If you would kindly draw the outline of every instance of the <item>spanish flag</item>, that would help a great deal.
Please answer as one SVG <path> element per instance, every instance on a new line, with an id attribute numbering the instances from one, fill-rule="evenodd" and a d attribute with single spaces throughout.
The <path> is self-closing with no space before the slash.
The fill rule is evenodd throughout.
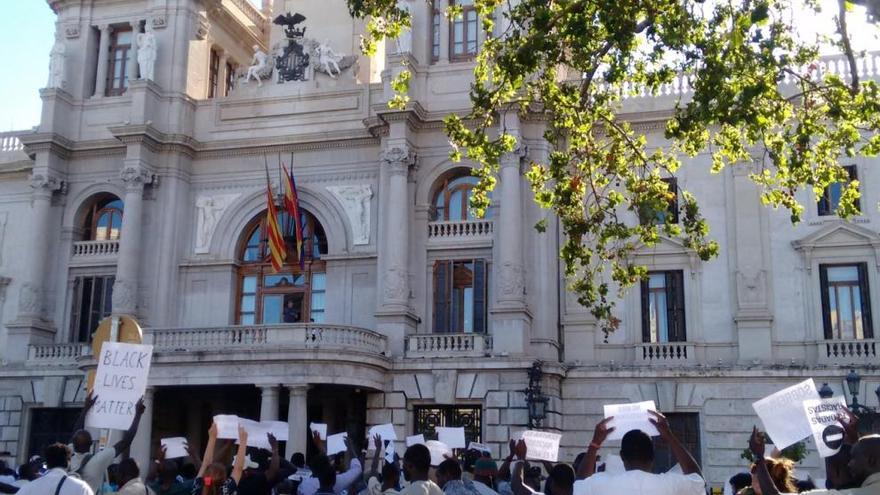
<path id="1" fill-rule="evenodd" d="M 295 228 L 296 244 L 296 253 L 302 268 L 305 260 L 303 249 L 303 226 L 299 206 L 298 195 L 294 178 L 292 172 L 288 170 L 284 164 L 281 164 L 285 175 L 283 180 L 285 185 L 284 200 L 284 205 L 289 215 L 293 220 Z"/>
<path id="2" fill-rule="evenodd" d="M 266 168 L 267 178 L 267 214 L 266 227 L 269 251 L 273 272 L 278 273 L 282 268 L 287 255 L 286 247 L 281 228 L 278 223 L 277 213 L 272 192 L 271 182 L 269 178 L 268 168 Z"/>

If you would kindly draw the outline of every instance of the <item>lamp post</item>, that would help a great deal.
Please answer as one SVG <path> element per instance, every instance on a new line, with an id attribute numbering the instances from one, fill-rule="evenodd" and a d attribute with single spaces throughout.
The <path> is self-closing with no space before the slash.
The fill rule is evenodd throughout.
<path id="1" fill-rule="evenodd" d="M 859 417 L 859 427 L 860 433 L 873 433 L 875 425 L 878 423 L 878 417 L 880 417 L 880 408 L 874 408 L 863 405 L 858 402 L 858 395 L 860 390 L 861 378 L 859 374 L 852 368 L 845 378 L 846 384 L 851 397 L 850 410 Z M 878 399 L 878 403 L 880 403 L 880 385 L 874 392 Z"/>
<path id="2" fill-rule="evenodd" d="M 527 372 L 529 379 L 529 384 L 527 388 L 522 391 L 525 396 L 525 400 L 528 412 L 529 428 L 540 428 L 542 422 L 546 416 L 546 410 L 549 399 L 542 393 L 541 384 L 543 378 L 542 361 L 535 361 Z"/>

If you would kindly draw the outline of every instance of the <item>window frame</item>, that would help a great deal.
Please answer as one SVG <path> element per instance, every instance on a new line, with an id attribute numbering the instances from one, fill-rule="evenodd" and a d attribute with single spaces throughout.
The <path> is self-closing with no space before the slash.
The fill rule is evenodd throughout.
<path id="1" fill-rule="evenodd" d="M 91 343 L 91 337 L 101 320 L 112 313 L 112 301 L 113 287 L 115 283 L 115 275 L 111 274 L 103 275 L 97 274 L 91 275 L 78 275 L 73 278 L 73 286 L 72 303 L 70 315 L 70 328 L 71 342 L 80 343 Z M 102 279 L 102 289 L 99 299 L 100 313 L 93 322 L 91 315 L 95 312 L 95 283 L 96 279 Z M 84 288 L 87 279 L 91 281 L 91 288 L 89 296 L 90 302 L 88 314 L 83 321 Z"/>
<path id="2" fill-rule="evenodd" d="M 853 263 L 819 263 L 819 269 L 821 306 L 823 326 L 823 336 L 825 340 L 864 340 L 874 338 L 872 323 L 870 288 L 868 270 L 868 264 L 864 262 L 857 262 Z M 858 280 L 855 285 L 838 283 L 831 283 L 838 286 L 858 287 L 860 295 L 863 337 L 859 339 L 854 335 L 850 338 L 839 338 L 835 336 L 830 313 L 829 283 L 827 273 L 829 268 L 836 267 L 856 267 L 858 275 Z"/>
<path id="3" fill-rule="evenodd" d="M 135 39 L 136 34 L 131 27 L 114 27 L 111 32 L 108 49 L 107 70 L 105 89 L 105 96 L 119 96 L 124 94 L 128 88 L 129 84 L 129 76 L 128 72 L 129 64 L 129 57 L 131 56 L 132 44 L 136 42 Z M 114 86 L 114 82 L 118 79 L 114 75 L 118 61 L 117 62 L 116 52 L 122 52 L 120 59 L 122 66 L 119 79 L 120 83 L 119 87 Z M 131 42 L 127 44 L 120 44 L 118 41 L 121 33 L 131 33 Z"/>
<path id="4" fill-rule="evenodd" d="M 473 60 L 479 52 L 480 48 L 480 21 L 472 1 L 467 5 L 461 5 L 461 15 L 449 19 L 449 42 L 448 46 L 450 62 L 461 62 Z M 462 31 L 462 39 L 461 43 L 463 50 L 462 54 L 455 54 L 456 39 L 455 30 L 456 17 L 461 17 Z M 473 54 L 467 50 L 471 40 L 468 34 L 469 14 L 473 14 L 476 28 L 474 33 L 475 39 L 473 40 L 475 48 Z M 449 6 L 460 4 L 462 0 L 449 0 Z"/>
<path id="5" fill-rule="evenodd" d="M 650 298 L 651 290 L 649 286 L 649 277 L 640 281 L 641 315 L 641 324 L 642 330 L 641 343 L 650 344 L 659 344 L 681 342 L 687 342 L 687 311 L 686 296 L 684 284 L 684 270 L 653 270 L 648 272 L 648 276 L 659 274 L 664 274 L 664 291 L 666 295 L 667 341 L 658 340 L 653 342 L 651 335 L 650 319 L 651 315 L 650 306 Z"/>
<path id="6" fill-rule="evenodd" d="M 694 458 L 698 465 L 702 465 L 701 459 L 702 455 L 702 441 L 701 420 L 699 412 L 683 411 L 681 412 L 664 412 L 673 434 Z M 654 473 L 659 474 L 665 472 L 674 466 L 676 462 L 669 444 L 659 436 L 651 438 L 654 444 L 655 456 Z M 691 433 L 695 435 L 693 439 Z"/>
<path id="7" fill-rule="evenodd" d="M 436 222 L 451 222 L 474 221 L 470 214 L 470 199 L 473 190 L 479 179 L 469 174 L 455 174 L 444 179 L 435 186 L 435 191 L 432 195 L 432 202 L 430 208 L 431 221 Z M 457 192 L 461 192 L 461 204 L 459 205 L 461 213 L 461 218 L 450 219 L 450 214 L 452 196 Z M 437 218 L 439 212 L 437 204 L 442 195 L 443 201 L 443 209 L 442 218 Z M 471 182 L 464 181 L 450 188 L 450 185 L 461 179 L 471 180 Z M 491 210 L 487 210 L 484 219 L 488 218 Z"/>
<path id="8" fill-rule="evenodd" d="M 816 203 L 817 207 L 817 216 L 836 216 L 836 211 L 839 204 L 832 204 L 831 192 L 831 188 L 835 186 L 843 188 L 853 181 L 858 181 L 858 168 L 856 164 L 851 164 L 842 166 L 847 172 L 849 176 L 849 182 L 839 182 L 828 186 L 823 190 L 822 195 L 818 198 Z M 860 199 L 856 199 L 854 205 L 861 213 Z"/>
<path id="9" fill-rule="evenodd" d="M 220 88 L 219 74 L 221 62 L 219 52 L 215 49 L 211 47 L 209 58 L 208 98 L 212 99 L 218 96 Z"/>
<path id="10" fill-rule="evenodd" d="M 106 237 L 100 240 L 106 241 L 111 240 L 121 240 L 122 223 L 124 216 L 124 204 L 121 199 L 113 197 L 102 201 L 96 201 L 92 206 L 88 215 L 88 239 L 93 241 L 98 240 L 98 223 L 104 214 L 110 214 L 110 222 L 107 227 Z M 115 237 L 112 236 L 113 216 L 118 214 L 120 222 L 120 226 L 119 231 Z M 118 208 L 110 205 L 116 202 L 117 200 L 122 204 L 122 208 Z"/>
<path id="11" fill-rule="evenodd" d="M 413 406 L 413 435 L 423 434 L 426 440 L 437 440 L 436 427 L 464 427 L 466 444 L 473 442 L 481 443 L 483 423 L 483 413 L 482 406 L 478 404 L 455 404 L 451 405 L 429 404 L 419 404 Z M 464 417 L 464 413 L 472 413 L 474 421 L 470 424 L 462 424 L 459 420 Z M 436 414 L 438 421 L 434 423 L 428 423 L 431 411 Z"/>
<path id="12" fill-rule="evenodd" d="M 432 312 L 431 333 L 436 334 L 468 334 L 484 335 L 488 333 L 488 318 L 491 263 L 487 258 L 459 258 L 435 260 L 432 265 Z M 455 264 L 472 263 L 474 267 L 474 279 L 471 285 L 473 290 L 472 327 L 470 332 L 465 331 L 464 310 L 453 325 L 451 322 L 454 316 L 453 308 L 455 303 L 453 297 Z M 478 277 L 482 277 L 482 290 L 476 290 Z M 439 286 L 442 282 L 444 286 L 442 293 Z M 463 301 L 460 307 L 464 308 Z"/>
<path id="13" fill-rule="evenodd" d="M 228 96 L 230 92 L 234 89 L 235 77 L 235 65 L 230 61 L 226 61 L 226 77 L 224 83 L 224 87 L 223 96 Z"/>

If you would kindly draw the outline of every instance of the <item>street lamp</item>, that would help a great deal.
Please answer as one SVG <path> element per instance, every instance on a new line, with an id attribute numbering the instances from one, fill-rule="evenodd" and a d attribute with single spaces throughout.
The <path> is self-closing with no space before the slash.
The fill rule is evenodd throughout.
<path id="1" fill-rule="evenodd" d="M 825 399 L 831 398 L 834 394 L 833 390 L 832 390 L 827 382 L 826 381 L 818 391 L 820 398 Z"/>
<path id="2" fill-rule="evenodd" d="M 845 378 L 847 387 L 852 399 L 849 407 L 851 411 L 859 417 L 859 429 L 861 433 L 873 433 L 876 425 L 880 422 L 880 408 L 872 408 L 858 403 L 858 395 L 860 390 L 861 378 L 859 374 L 852 368 Z M 880 385 L 874 392 L 878 398 L 878 402 L 880 402 Z"/>
<path id="3" fill-rule="evenodd" d="M 529 428 L 539 428 L 542 422 L 546 417 L 546 410 L 549 398 L 542 393 L 541 384 L 543 378 L 542 361 L 535 361 L 527 372 L 529 379 L 529 384 L 527 388 L 522 391 L 525 396 L 525 400 L 528 411 Z"/>
<path id="4" fill-rule="evenodd" d="M 845 378 L 847 385 L 849 391 L 852 398 L 852 408 L 856 410 L 859 406 L 858 401 L 858 395 L 860 387 L 861 377 L 852 368 Z"/>

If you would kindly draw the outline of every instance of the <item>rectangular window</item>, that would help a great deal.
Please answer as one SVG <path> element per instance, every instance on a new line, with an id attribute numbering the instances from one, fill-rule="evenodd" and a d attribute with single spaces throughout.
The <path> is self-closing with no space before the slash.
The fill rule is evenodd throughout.
<path id="1" fill-rule="evenodd" d="M 462 11 L 452 19 L 450 31 L 451 60 L 468 60 L 474 57 L 478 50 L 478 32 L 479 28 L 478 24 L 477 13 L 473 5 L 473 0 L 456 0 L 454 4 L 461 5 Z"/>
<path id="2" fill-rule="evenodd" d="M 859 263 L 847 265 L 820 265 L 820 278 L 825 339 L 858 339 L 873 338 L 870 305 L 870 297 L 867 274 L 867 263 Z"/>
<path id="3" fill-rule="evenodd" d="M 433 405 L 429 406 L 414 406 L 415 420 L 414 435 L 423 434 L 426 440 L 437 440 L 436 427 L 464 427 L 466 443 L 474 442 L 481 443 L 482 424 L 481 417 L 482 410 L 480 406 L 446 406 Z"/>
<path id="4" fill-rule="evenodd" d="M 699 413 L 664 413 L 674 435 L 693 456 L 698 465 L 701 465 L 700 430 Z M 674 466 L 677 462 L 669 445 L 659 437 L 653 437 L 655 451 L 654 472 L 659 474 L 666 472 Z"/>
<path id="5" fill-rule="evenodd" d="M 35 455 L 42 455 L 43 449 L 47 446 L 57 442 L 68 444 L 73 434 L 73 429 L 80 412 L 80 408 L 32 408 L 31 413 L 30 429 L 28 437 L 28 458 Z"/>
<path id="6" fill-rule="evenodd" d="M 837 182 L 826 187 L 817 203 L 818 213 L 819 216 L 830 216 L 835 215 L 843 192 L 848 183 L 842 182 Z M 849 176 L 850 182 L 858 180 L 857 169 L 855 165 L 843 166 Z M 857 199 L 855 203 L 856 208 L 860 210 L 860 205 Z"/>
<path id="7" fill-rule="evenodd" d="M 325 322 L 325 304 L 326 282 L 326 278 L 324 273 L 313 273 L 312 276 L 311 295 L 310 314 L 311 322 L 320 323 Z"/>
<path id="8" fill-rule="evenodd" d="M 684 289 L 683 284 L 683 273 L 680 269 L 676 271 L 667 271 L 649 272 L 648 279 L 641 282 L 641 302 L 643 342 L 647 343 L 686 342 Z"/>
<path id="9" fill-rule="evenodd" d="M 112 292 L 115 276 L 95 276 L 77 277 L 74 281 L 74 294 L 71 323 L 72 327 L 72 334 L 76 342 L 86 343 L 91 341 L 91 337 L 101 320 L 111 314 Z"/>
<path id="10" fill-rule="evenodd" d="M 128 70 L 130 65 L 131 51 L 133 40 L 133 32 L 131 28 L 114 28 L 110 38 L 106 91 L 106 96 L 117 96 L 123 94 L 127 88 L 129 83 L 129 77 Z"/>
<path id="11" fill-rule="evenodd" d="M 239 322 L 243 325 L 251 325 L 255 323 L 256 309 L 257 279 L 256 275 L 243 277 L 242 284 L 240 307 L 240 315 Z"/>
<path id="12" fill-rule="evenodd" d="M 434 298 L 433 329 L 434 333 L 485 333 L 488 295 L 488 263 L 481 259 L 456 261 L 436 261 L 434 265 Z"/>
<path id="13" fill-rule="evenodd" d="M 223 95 L 228 96 L 230 92 L 234 89 L 235 77 L 235 68 L 231 62 L 226 62 L 226 78 Z"/>
<path id="14" fill-rule="evenodd" d="M 440 40 L 441 36 L 440 33 L 442 13 L 438 10 L 434 10 L 432 20 L 432 61 L 436 61 L 439 60 L 440 54 Z"/>
<path id="15" fill-rule="evenodd" d="M 220 57 L 216 50 L 212 49 L 210 53 L 209 76 L 208 98 L 213 98 L 218 95 L 219 83 Z"/>

